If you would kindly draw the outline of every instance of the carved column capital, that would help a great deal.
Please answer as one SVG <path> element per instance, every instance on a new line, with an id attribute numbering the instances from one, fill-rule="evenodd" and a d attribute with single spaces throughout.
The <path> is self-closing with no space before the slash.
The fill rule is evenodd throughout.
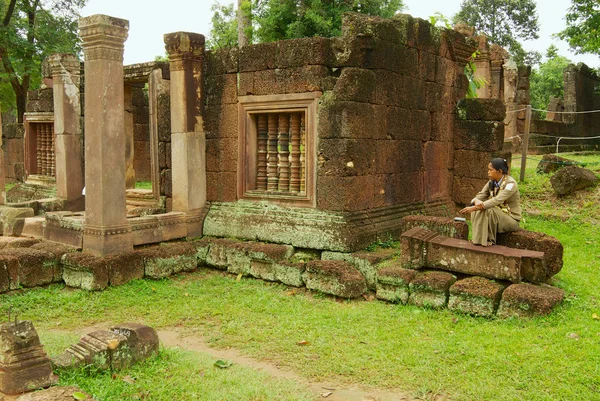
<path id="1" fill-rule="evenodd" d="M 51 69 L 52 77 L 55 82 L 64 83 L 64 78 L 68 76 L 75 77 L 80 77 L 80 62 L 77 57 L 71 54 L 53 54 L 48 57 L 47 61 Z"/>
<path id="2" fill-rule="evenodd" d="M 124 43 L 128 36 L 129 23 L 126 19 L 121 19 L 100 14 L 96 14 L 88 17 L 80 18 L 79 23 L 79 30 L 83 43 L 85 61 L 101 59 L 106 59 L 123 62 L 123 57 Z"/>
<path id="3" fill-rule="evenodd" d="M 205 36 L 200 34 L 187 32 L 177 32 L 164 35 L 165 48 L 169 56 L 170 68 L 171 71 L 192 68 L 195 62 L 202 62 L 205 48 Z"/>

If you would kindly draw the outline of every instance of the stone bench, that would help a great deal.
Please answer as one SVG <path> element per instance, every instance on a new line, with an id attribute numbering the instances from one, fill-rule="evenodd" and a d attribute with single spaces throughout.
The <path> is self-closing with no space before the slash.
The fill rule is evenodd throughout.
<path id="1" fill-rule="evenodd" d="M 520 229 L 514 232 L 497 234 L 497 244 L 511 248 L 542 252 L 544 253 L 543 260 L 545 271 L 537 271 L 536 281 L 545 282 L 550 278 L 561 270 L 563 265 L 563 246 L 559 240 L 543 233 Z M 468 240 L 468 226 L 465 222 L 455 221 L 451 218 L 443 217 L 415 215 L 403 217 L 401 225 L 403 233 L 415 227 L 419 227 L 424 228 L 447 237 Z M 533 272 L 525 275 L 532 276 Z"/>
<path id="2" fill-rule="evenodd" d="M 498 246 L 486 247 L 477 246 L 465 240 L 450 238 L 420 227 L 415 227 L 402 234 L 401 240 L 402 252 L 401 257 L 402 267 L 416 269 L 431 268 L 501 280 L 507 280 L 517 284 L 523 280 L 538 282 L 547 279 L 547 271 L 544 265 L 544 256 L 542 252 Z"/>

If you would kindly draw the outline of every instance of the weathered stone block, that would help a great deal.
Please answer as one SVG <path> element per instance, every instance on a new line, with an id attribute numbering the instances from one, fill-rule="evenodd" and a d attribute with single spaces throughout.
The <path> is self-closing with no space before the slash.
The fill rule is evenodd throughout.
<path id="1" fill-rule="evenodd" d="M 275 62 L 277 68 L 301 67 L 301 66 L 318 64 L 319 65 L 330 65 L 333 57 L 331 46 L 331 38 L 311 37 L 309 38 L 304 38 L 278 41 L 278 45 Z"/>
<path id="2" fill-rule="evenodd" d="M 452 193 L 452 200 L 460 205 L 468 205 L 476 194 L 482 189 L 486 182 L 486 178 L 478 178 L 460 177 L 455 175 L 453 180 Z"/>
<path id="3" fill-rule="evenodd" d="M 347 262 L 354 266 L 364 277 L 369 290 L 375 290 L 377 281 L 377 272 L 380 267 L 380 263 L 384 261 L 392 258 L 398 255 L 398 249 L 382 248 L 375 251 L 362 251 L 351 253 L 345 253 L 325 251 L 322 254 L 322 260 L 342 260 Z"/>
<path id="4" fill-rule="evenodd" d="M 104 258 L 88 253 L 77 253 L 65 253 L 62 258 L 63 272 L 63 280 L 67 286 L 79 288 L 91 291 L 104 289 L 108 286 L 109 278 L 109 268 Z"/>
<path id="5" fill-rule="evenodd" d="M 239 242 L 232 239 L 220 238 L 210 238 L 210 244 L 205 259 L 206 265 L 220 269 L 227 270 L 228 266 L 227 249 L 235 247 L 234 246 Z"/>
<path id="6" fill-rule="evenodd" d="M 205 52 L 206 64 L 206 75 L 214 75 L 230 73 L 236 73 L 238 70 L 238 65 L 239 47 L 234 47 L 232 48 L 226 48 L 207 51 Z"/>
<path id="7" fill-rule="evenodd" d="M 304 281 L 308 289 L 316 290 L 343 298 L 358 298 L 367 290 L 366 281 L 362 274 L 349 263 L 342 261 L 319 261 L 315 260 L 309 262 L 303 276 Z"/>
<path id="8" fill-rule="evenodd" d="M 551 177 L 550 182 L 554 190 L 557 195 L 566 195 L 585 188 L 596 185 L 599 180 L 597 176 L 590 170 L 575 166 L 568 166 L 561 169 Z"/>
<path id="9" fill-rule="evenodd" d="M 410 295 L 409 286 L 416 274 L 415 270 L 400 268 L 397 263 L 393 263 L 380 268 L 377 273 L 376 296 L 379 299 L 391 302 L 399 302 L 406 304 Z"/>
<path id="10" fill-rule="evenodd" d="M 554 172 L 567 165 L 571 164 L 575 164 L 576 162 L 572 160 L 551 154 L 547 154 L 542 157 L 536 168 L 536 174 L 548 174 Z"/>
<path id="11" fill-rule="evenodd" d="M 487 176 L 487 168 L 491 159 L 490 152 L 484 152 L 472 150 L 455 150 L 454 167 L 454 175 L 460 177 L 481 178 L 485 179 Z M 481 188 L 480 188 L 470 196 L 474 197 Z"/>
<path id="12" fill-rule="evenodd" d="M 56 266 L 55 261 L 55 256 L 48 252 L 36 249 L 28 248 L 16 248 L 12 249 L 5 249 L 0 251 L 2 255 L 16 258 L 18 260 L 17 271 L 14 270 L 15 265 L 9 262 L 6 267 L 12 267 L 9 271 L 11 289 L 16 289 L 20 287 L 33 287 L 48 284 L 54 281 L 54 271 Z"/>
<path id="13" fill-rule="evenodd" d="M 370 70 L 357 68 L 344 68 L 333 90 L 335 99 L 368 103 L 375 103 L 376 93 L 376 77 L 374 72 Z"/>
<path id="14" fill-rule="evenodd" d="M 462 99 L 458 102 L 457 111 L 459 118 L 466 120 L 493 121 L 504 121 L 506 111 L 504 103 L 499 99 L 470 98 L 472 99 Z"/>
<path id="15" fill-rule="evenodd" d="M 19 394 L 41 388 L 46 388 L 56 383 L 57 377 L 53 375 L 51 363 L 43 349 L 36 331 L 31 321 L 16 321 L 0 324 L 0 391 L 4 394 Z"/>
<path id="16" fill-rule="evenodd" d="M 513 232 L 497 234 L 497 244 L 511 248 L 524 249 L 541 252 L 545 255 L 543 257 L 544 271 L 532 272 L 525 273 L 531 281 L 540 282 L 544 282 L 562 270 L 563 262 L 563 244 L 557 239 L 540 232 L 535 232 L 521 229 Z"/>
<path id="17" fill-rule="evenodd" d="M 239 49 L 239 72 L 252 71 L 260 71 L 272 69 L 276 68 L 276 59 L 278 43 L 276 42 L 269 42 L 263 43 L 245 46 Z"/>
<path id="18" fill-rule="evenodd" d="M 144 360 L 158 352 L 159 348 L 159 338 L 156 330 L 148 326 L 136 323 L 125 323 L 108 328 L 110 332 L 124 336 L 128 346 L 123 348 L 122 352 L 114 352 L 111 356 L 111 365 L 113 369 L 122 369 L 136 363 Z"/>
<path id="19" fill-rule="evenodd" d="M 319 141 L 317 153 L 319 175 L 344 176 L 367 175 L 373 174 L 376 160 L 380 156 L 377 153 L 376 141 L 364 140 L 359 141 L 354 139 L 325 139 Z"/>
<path id="20" fill-rule="evenodd" d="M 128 355 L 128 349 L 127 338 L 121 334 L 105 330 L 97 330 L 86 335 L 81 338 L 78 344 L 72 345 L 61 354 L 52 359 L 52 363 L 55 367 L 62 368 L 74 368 L 91 365 L 103 370 L 112 369 L 112 357 L 115 356 L 115 362 L 122 360 L 121 356 Z M 114 365 L 120 366 L 119 362 Z"/>
<path id="21" fill-rule="evenodd" d="M 484 277 L 473 276 L 458 281 L 450 287 L 450 294 L 448 306 L 450 310 L 477 316 L 490 317 L 494 315 L 497 309 L 502 293 L 506 286 L 494 281 L 483 278 Z"/>
<path id="22" fill-rule="evenodd" d="M 136 279 L 142 279 L 144 276 L 144 262 L 141 254 L 135 251 L 121 253 L 108 255 L 105 257 L 109 272 L 109 284 L 113 286 L 119 286 Z"/>
<path id="23" fill-rule="evenodd" d="M 34 216 L 34 209 L 26 207 L 21 208 L 11 207 L 2 207 L 0 210 L 0 223 L 3 228 L 3 236 L 19 236 L 23 228 L 25 218 Z"/>
<path id="24" fill-rule="evenodd" d="M 402 233 L 416 227 L 421 227 L 448 237 L 467 240 L 469 229 L 466 222 L 456 221 L 454 219 L 445 217 L 418 215 L 412 215 L 410 216 L 406 216 L 402 218 L 401 227 Z"/>
<path id="25" fill-rule="evenodd" d="M 481 276 L 493 279 L 506 280 L 517 283 L 523 279 L 530 280 L 546 273 L 543 261 L 543 253 L 534 251 L 509 248 L 501 246 L 485 247 L 477 246 L 468 241 L 464 240 L 449 238 L 419 227 L 415 227 L 404 233 L 401 238 L 402 251 L 401 260 L 403 268 L 414 268 L 431 267 L 459 273 Z"/>
<path id="26" fill-rule="evenodd" d="M 530 317 L 543 315 L 547 315 L 557 306 L 561 303 L 564 297 L 564 290 L 546 285 L 535 285 L 522 283 L 524 284 L 514 284 L 508 287 L 503 293 L 499 308 L 497 314 L 499 318 L 518 317 Z"/>
<path id="27" fill-rule="evenodd" d="M 494 152 L 502 149 L 504 138 L 504 122 L 474 121 L 468 120 L 466 121 L 457 121 L 454 139 L 454 145 L 456 149 L 467 149 L 485 152 Z"/>
<path id="28" fill-rule="evenodd" d="M 144 268 L 144 275 L 149 278 L 158 279 L 166 277 L 184 271 L 192 271 L 196 269 L 197 265 L 196 249 L 192 243 L 186 242 L 170 242 L 142 249 L 138 251 L 142 256 Z"/>
<path id="29" fill-rule="evenodd" d="M 418 272 L 409 284 L 410 295 L 408 299 L 408 303 L 413 305 L 437 309 L 446 307 L 448 300 L 449 288 L 453 285 L 456 280 L 455 276 L 447 272 L 437 271 L 426 271 L 422 272 Z"/>

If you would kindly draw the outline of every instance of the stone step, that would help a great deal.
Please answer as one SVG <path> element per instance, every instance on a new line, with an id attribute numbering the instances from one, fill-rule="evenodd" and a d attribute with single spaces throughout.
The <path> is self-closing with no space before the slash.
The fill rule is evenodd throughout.
<path id="1" fill-rule="evenodd" d="M 44 233 L 44 229 L 45 217 L 43 216 L 37 216 L 35 217 L 28 217 L 24 219 L 24 223 L 21 235 L 36 238 L 43 238 Z"/>
<path id="2" fill-rule="evenodd" d="M 129 199 L 143 199 L 148 200 L 155 201 L 155 199 L 152 190 L 142 189 L 127 189 L 126 192 L 126 198 Z"/>
<path id="3" fill-rule="evenodd" d="M 414 227 L 403 234 L 401 238 L 402 250 L 401 258 L 402 267 L 415 269 L 428 268 L 434 268 L 459 273 L 480 276 L 492 279 L 505 280 L 518 283 L 524 280 L 536 282 L 541 281 L 540 278 L 547 278 L 543 252 L 518 249 L 497 245 L 489 247 L 476 246 L 469 241 L 445 237 L 434 232 L 420 227 Z"/>

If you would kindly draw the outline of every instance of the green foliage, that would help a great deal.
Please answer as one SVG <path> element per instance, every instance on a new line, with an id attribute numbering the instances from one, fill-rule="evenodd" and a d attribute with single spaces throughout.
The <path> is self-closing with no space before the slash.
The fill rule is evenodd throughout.
<path id="1" fill-rule="evenodd" d="M 244 12 L 251 16 L 252 24 L 250 35 L 256 42 L 265 42 L 296 38 L 318 36 L 326 37 L 339 36 L 341 32 L 342 13 L 347 12 L 354 12 L 390 18 L 403 8 L 402 0 L 253 0 L 250 7 L 249 1 L 243 8 Z M 217 3 L 212 7 L 213 13 L 212 25 L 209 43 L 212 48 L 237 46 L 237 29 L 236 12 L 233 5 L 227 6 L 222 6 Z"/>
<path id="2" fill-rule="evenodd" d="M 477 51 L 473 53 L 464 68 L 464 73 L 468 80 L 469 84 L 467 89 L 466 98 L 478 98 L 477 90 L 481 88 L 488 83 L 483 77 L 475 77 L 476 71 L 476 66 L 474 62 L 475 58 L 481 53 L 478 49 Z"/>
<path id="3" fill-rule="evenodd" d="M 77 32 L 77 24 L 78 12 L 85 4 L 86 0 L 0 0 L 0 57 L 0 102 L 3 110 L 11 110 L 16 109 L 20 121 L 24 110 L 27 90 L 37 89 L 41 83 L 40 70 L 41 62 L 48 56 L 55 53 L 64 53 L 79 54 L 81 49 Z"/>
<path id="4" fill-rule="evenodd" d="M 572 4 L 565 18 L 566 22 L 566 28 L 557 35 L 560 38 L 567 41 L 572 49 L 577 53 L 590 53 L 600 55 L 600 3 L 596 0 L 571 0 Z"/>
<path id="5" fill-rule="evenodd" d="M 226 5 L 222 5 L 217 2 L 211 6 L 211 10 L 213 13 L 212 20 L 211 18 L 212 24 L 209 37 L 207 41 L 207 47 L 212 49 L 221 48 L 227 48 L 237 46 L 238 36 L 237 29 L 238 25 L 236 17 L 236 11 L 233 3 Z"/>
<path id="6" fill-rule="evenodd" d="M 534 108 L 546 110 L 548 106 L 551 97 L 563 98 L 564 89 L 563 70 L 572 62 L 565 57 L 558 55 L 556 46 L 552 45 L 547 50 L 546 58 L 547 60 L 539 65 L 539 68 L 533 69 L 530 78 L 530 89 L 531 103 Z"/>
<path id="7" fill-rule="evenodd" d="M 536 54 L 528 54 L 518 40 L 529 40 L 538 38 L 539 26 L 535 0 L 463 0 L 460 11 L 453 17 L 454 23 L 464 23 L 474 27 L 476 31 L 485 34 L 491 43 L 495 43 L 509 50 L 514 59 L 518 62 L 531 62 L 540 57 Z"/>

